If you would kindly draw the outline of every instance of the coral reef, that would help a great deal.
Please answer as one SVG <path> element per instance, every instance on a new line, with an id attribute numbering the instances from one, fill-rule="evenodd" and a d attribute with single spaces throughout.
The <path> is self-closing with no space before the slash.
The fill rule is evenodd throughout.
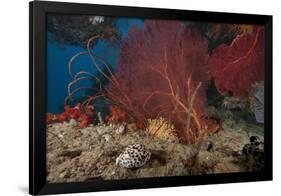
<path id="1" fill-rule="evenodd" d="M 47 182 L 67 182 L 127 179 L 151 177 L 194 175 L 238 172 L 261 171 L 264 166 L 263 132 L 264 96 L 263 68 L 264 64 L 264 33 L 262 27 L 253 25 L 207 23 L 169 20 L 156 20 L 144 19 L 141 26 L 129 25 L 128 32 L 117 32 L 114 18 L 99 16 L 64 16 L 52 15 L 48 19 L 49 38 L 61 45 L 78 45 L 84 48 L 75 54 L 68 62 L 67 95 L 64 104 L 64 111 L 59 114 L 47 113 Z M 116 48 L 118 57 L 115 65 L 112 59 L 98 57 L 96 43 L 102 39 L 114 44 L 122 33 L 122 38 Z"/>
<path id="2" fill-rule="evenodd" d="M 214 50 L 210 57 L 208 53 L 208 43 L 192 25 L 186 26 L 174 21 L 146 21 L 143 29 L 130 28 L 127 38 L 121 42 L 121 52 L 116 72 L 114 74 L 109 65 L 92 51 L 92 43 L 101 36 L 95 36 L 89 39 L 87 45 L 87 51 L 81 52 L 74 56 L 69 63 L 69 72 L 73 80 L 69 85 L 69 98 L 78 91 L 89 87 L 81 87 L 71 90 L 72 86 L 80 80 L 91 80 L 98 83 L 98 92 L 85 100 L 82 105 L 89 106 L 99 98 L 105 99 L 111 104 L 108 122 L 118 124 L 127 121 L 135 123 L 138 128 L 145 128 L 147 119 L 156 119 L 162 117 L 174 125 L 178 135 L 183 142 L 193 143 L 208 135 L 208 133 L 220 130 L 220 121 L 215 121 L 207 117 L 205 112 L 206 92 L 209 81 L 213 76 L 216 89 L 223 95 L 229 91 L 235 96 L 228 100 L 224 99 L 223 106 L 230 107 L 235 97 L 249 94 L 249 89 L 253 82 L 261 78 L 263 58 L 260 54 L 263 43 L 261 39 L 263 32 L 258 26 L 251 31 L 246 28 L 239 26 L 239 33 L 229 46 L 222 44 Z M 88 55 L 91 59 L 100 76 L 109 82 L 108 86 L 103 85 L 100 78 L 83 70 L 72 74 L 72 63 L 79 55 Z M 210 74 L 205 70 L 211 65 Z M 241 52 L 237 50 L 237 46 L 242 46 Z"/>

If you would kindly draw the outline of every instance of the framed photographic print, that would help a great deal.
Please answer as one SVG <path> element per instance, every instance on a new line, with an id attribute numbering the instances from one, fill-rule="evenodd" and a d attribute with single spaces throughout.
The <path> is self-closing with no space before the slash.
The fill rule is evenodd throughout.
<path id="1" fill-rule="evenodd" d="M 272 180 L 272 16 L 147 8 L 34 1 L 30 5 L 30 194 L 49 194 L 145 188 Z"/>

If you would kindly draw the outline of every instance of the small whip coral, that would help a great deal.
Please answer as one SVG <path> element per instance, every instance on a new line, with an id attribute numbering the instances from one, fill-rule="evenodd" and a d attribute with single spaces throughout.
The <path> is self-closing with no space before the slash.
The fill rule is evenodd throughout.
<path id="1" fill-rule="evenodd" d="M 157 119 L 148 119 L 147 124 L 146 131 L 151 134 L 161 139 L 173 141 L 176 141 L 177 139 L 176 131 L 174 125 L 173 125 L 163 118 L 161 117 Z"/>

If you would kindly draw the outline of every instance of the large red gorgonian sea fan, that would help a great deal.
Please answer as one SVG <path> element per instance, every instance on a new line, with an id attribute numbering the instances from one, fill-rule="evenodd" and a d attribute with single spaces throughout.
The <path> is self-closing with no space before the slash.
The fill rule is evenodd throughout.
<path id="1" fill-rule="evenodd" d="M 184 25 L 180 22 L 174 21 L 146 20 L 143 28 L 131 27 L 126 38 L 121 44 L 121 50 L 118 64 L 115 76 L 118 83 L 118 89 L 115 85 L 111 85 L 106 89 L 116 101 L 125 110 L 134 114 L 136 121 L 143 121 L 144 119 L 153 118 L 164 117 L 176 126 L 184 140 L 188 142 L 193 142 L 198 138 L 199 130 L 202 130 L 200 118 L 204 113 L 206 86 L 207 82 L 210 78 L 208 72 L 209 67 L 208 62 L 209 58 L 207 40 L 203 38 L 199 32 L 192 28 Z"/>
<path id="2" fill-rule="evenodd" d="M 264 33 L 262 27 L 254 26 L 252 33 L 245 33 L 236 37 L 230 46 L 223 44 L 214 49 L 210 59 L 211 71 L 214 78 L 215 84 L 218 91 L 223 95 L 230 91 L 235 96 L 244 96 L 248 94 L 254 82 L 258 81 L 263 79 L 264 67 Z"/>

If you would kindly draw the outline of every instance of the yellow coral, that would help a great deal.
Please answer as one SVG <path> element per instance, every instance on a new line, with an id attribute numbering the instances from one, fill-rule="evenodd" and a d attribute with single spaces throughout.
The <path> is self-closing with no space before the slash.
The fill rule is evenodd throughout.
<path id="1" fill-rule="evenodd" d="M 147 131 L 151 134 L 161 139 L 169 140 L 171 141 L 175 141 L 179 138 L 177 138 L 174 125 L 170 123 L 165 119 L 161 117 L 157 119 L 149 119 L 147 120 L 147 124 L 146 131 Z"/>

